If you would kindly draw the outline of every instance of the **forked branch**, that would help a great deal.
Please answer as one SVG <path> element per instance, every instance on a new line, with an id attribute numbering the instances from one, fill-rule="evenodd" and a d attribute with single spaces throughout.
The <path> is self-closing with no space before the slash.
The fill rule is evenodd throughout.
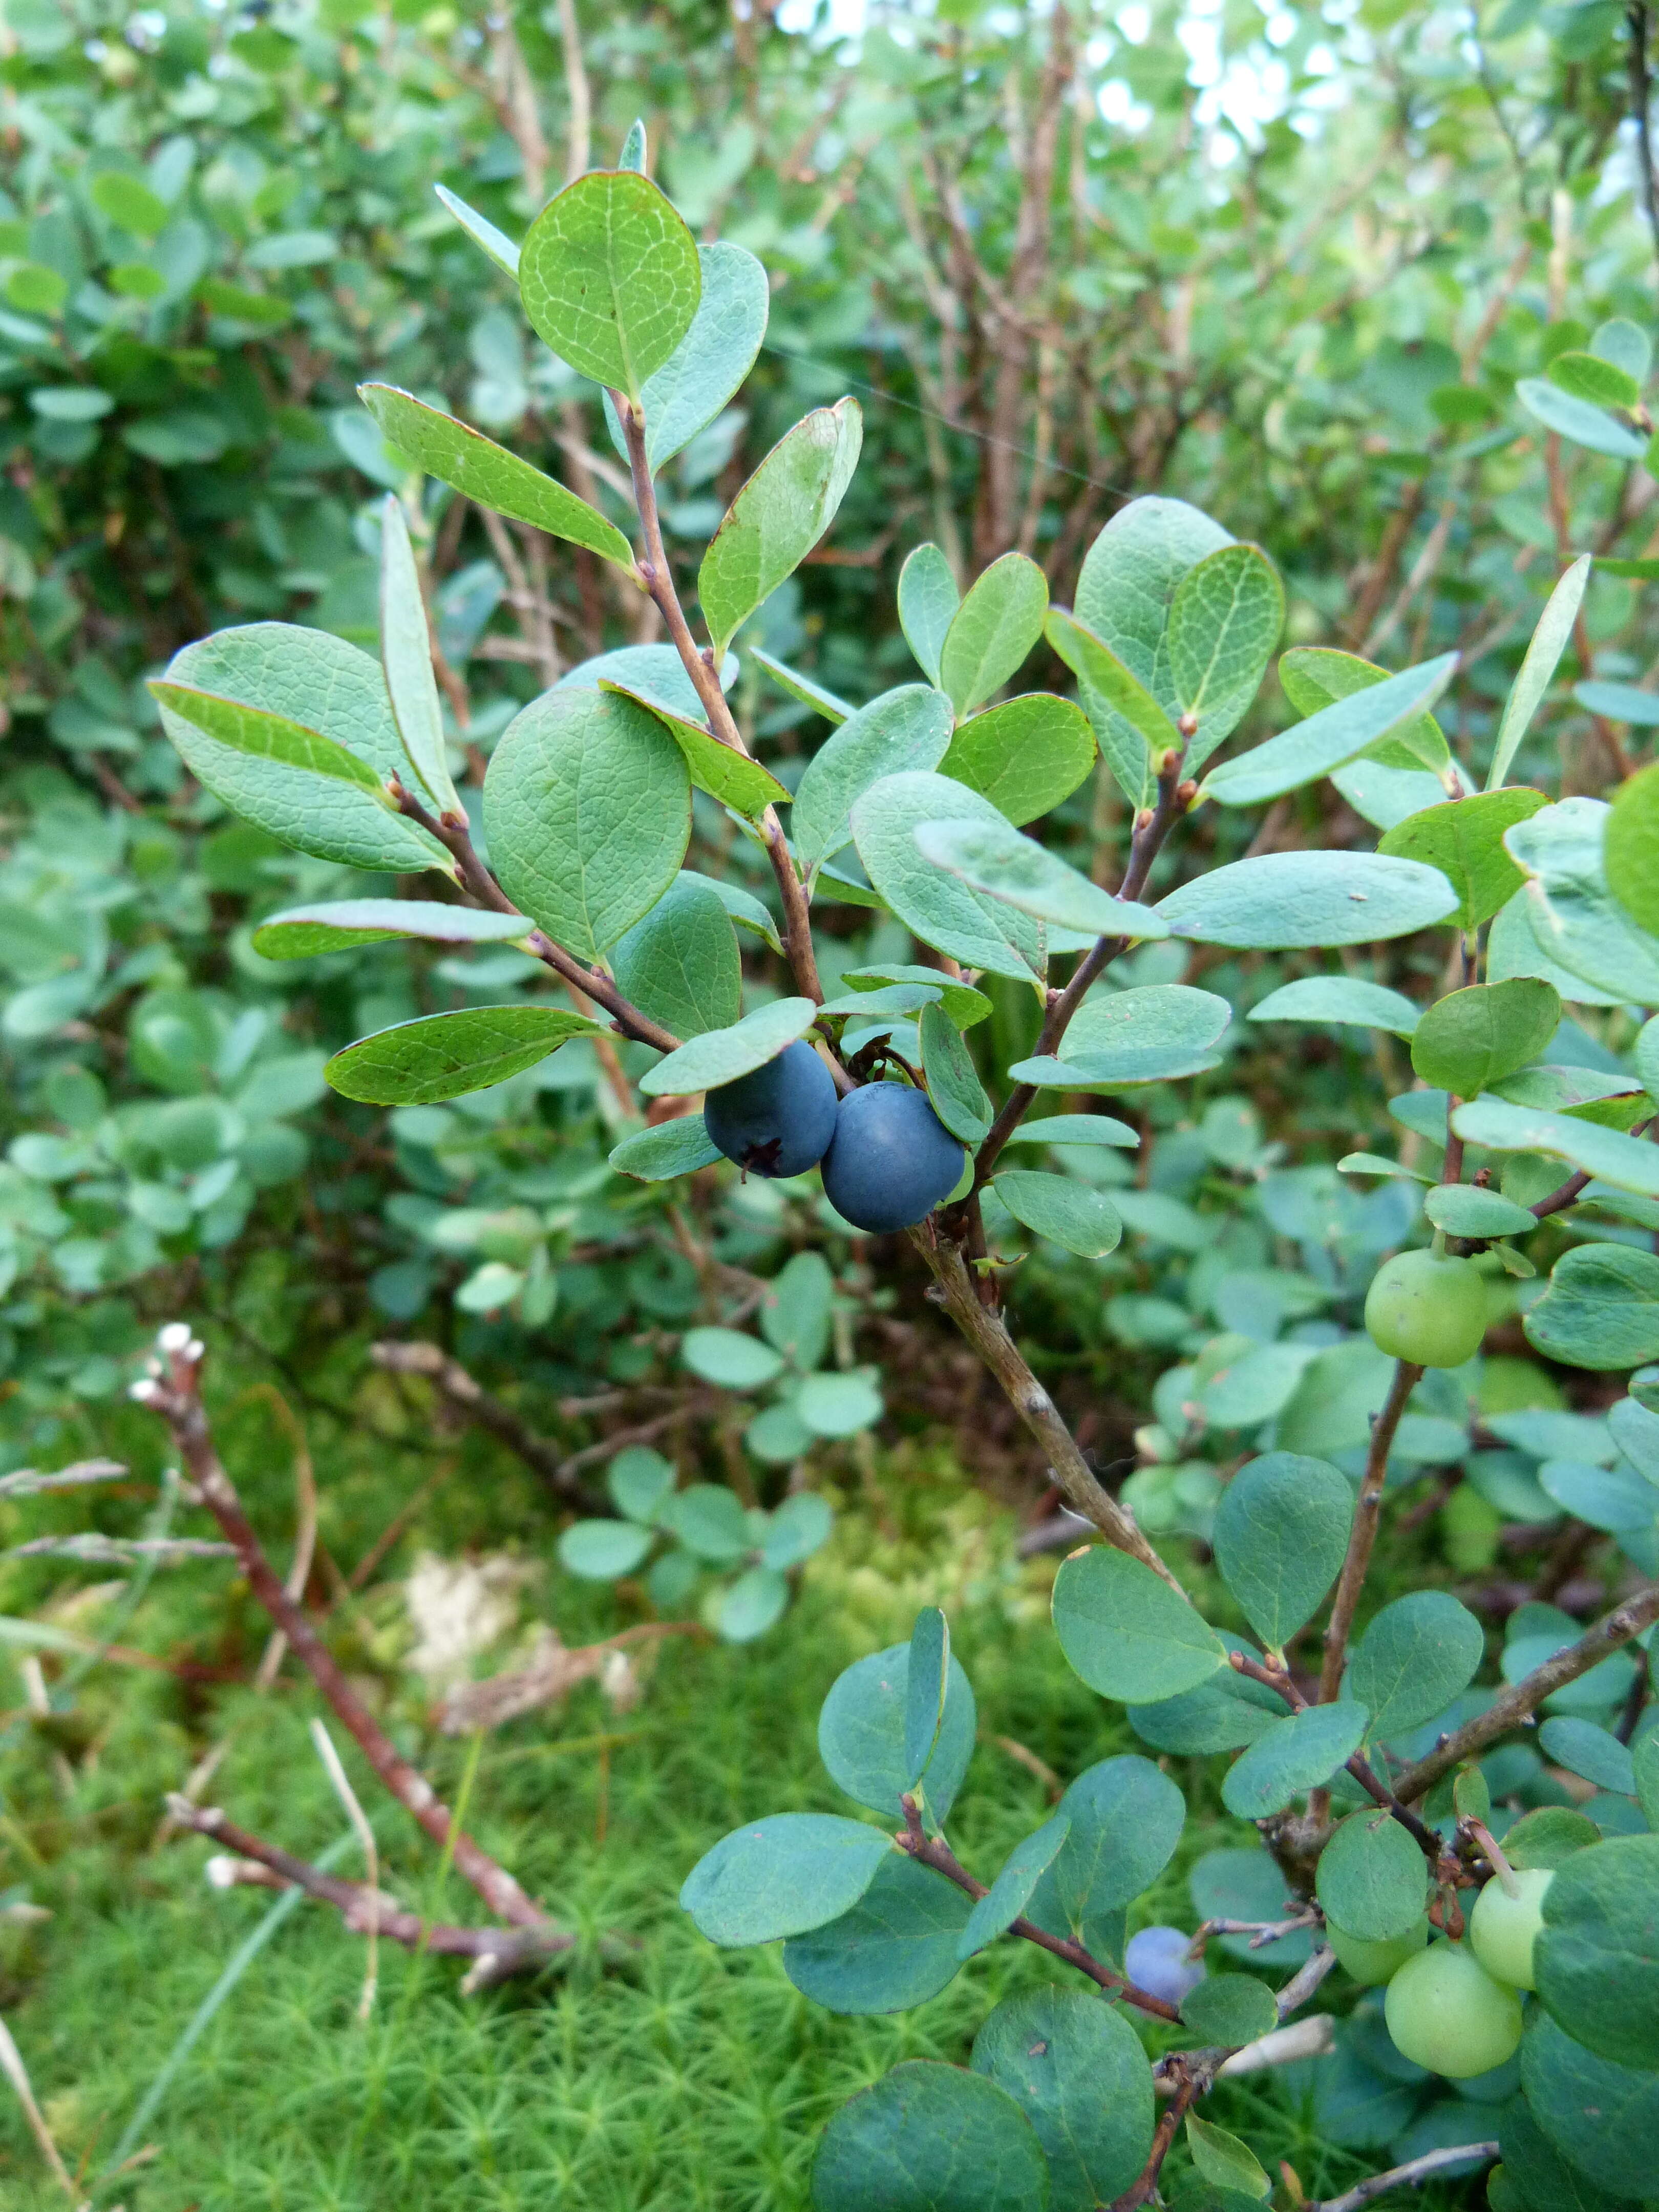
<path id="1" fill-rule="evenodd" d="M 298 1601 L 291 1597 L 261 1545 L 218 1455 L 199 1392 L 204 1347 L 184 1323 L 172 1323 L 160 1332 L 154 1373 L 133 1386 L 132 1395 L 166 1420 L 184 1468 L 235 1553 L 252 1589 L 384 1785 L 440 1848 L 450 1850 L 455 1865 L 494 1914 L 517 1929 L 535 1930 L 544 1939 L 554 1925 L 510 1874 L 464 1831 L 427 1781 L 399 1753 L 358 1698 Z"/>

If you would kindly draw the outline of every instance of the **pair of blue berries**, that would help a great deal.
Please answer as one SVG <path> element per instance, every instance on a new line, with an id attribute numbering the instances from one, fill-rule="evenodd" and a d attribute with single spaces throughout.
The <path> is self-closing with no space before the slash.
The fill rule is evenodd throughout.
<path id="1" fill-rule="evenodd" d="M 955 1188 L 965 1168 L 965 1151 L 942 1125 L 925 1093 L 895 1083 L 869 1084 L 841 1098 L 824 1062 L 809 1044 L 798 1041 L 762 1067 L 707 1094 L 704 1112 L 708 1137 L 722 1153 L 748 1172 L 770 1178 L 793 1176 L 817 1164 L 827 1198 L 845 1220 L 870 1233 L 887 1233 L 917 1224 Z"/>

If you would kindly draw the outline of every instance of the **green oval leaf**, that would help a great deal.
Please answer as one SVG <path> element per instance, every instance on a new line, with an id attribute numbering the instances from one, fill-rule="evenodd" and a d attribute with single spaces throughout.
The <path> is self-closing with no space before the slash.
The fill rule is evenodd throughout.
<path id="1" fill-rule="evenodd" d="M 1225 1663 L 1225 1648 L 1195 1609 L 1146 1565 L 1109 1547 L 1095 1546 L 1065 1560 L 1055 1580 L 1052 1605 L 1055 1629 L 1066 1659 L 1083 1680 L 1100 1693 L 1126 1703 L 1151 1703 L 1197 1686 Z"/>
<path id="2" fill-rule="evenodd" d="M 1284 592 L 1273 564 L 1259 547 L 1233 543 L 1208 554 L 1187 572 L 1175 588 L 1168 613 L 1168 648 L 1170 678 L 1183 712 L 1198 719 L 1182 763 L 1184 773 L 1194 776 L 1243 719 L 1255 695 L 1284 623 Z"/>
<path id="3" fill-rule="evenodd" d="M 897 589 L 897 608 L 901 628 L 915 659 L 933 686 L 940 686 L 940 653 L 951 622 L 960 605 L 960 593 L 948 559 L 937 544 L 925 544 L 914 549 L 902 566 Z"/>
<path id="4" fill-rule="evenodd" d="M 978 1144 L 989 1132 L 994 1116 L 991 1103 L 980 1082 L 974 1061 L 961 1033 L 942 1005 L 929 1005 L 922 1009 L 920 1027 L 923 1073 L 933 1108 L 947 1130 L 970 1146 Z"/>
<path id="5" fill-rule="evenodd" d="M 469 1008 L 404 1022 L 362 1040 L 330 1059 L 324 1072 L 330 1085 L 345 1097 L 375 1104 L 429 1104 L 492 1086 L 533 1066 L 573 1036 L 605 1034 L 603 1025 L 571 1012 L 534 1005 Z"/>
<path id="6" fill-rule="evenodd" d="M 1084 2212 L 1114 2201 L 1138 2179 L 1150 2151 L 1155 2118 L 1153 2081 L 1147 2053 L 1121 2011 L 1078 1990 L 1046 1988 L 1006 1998 L 988 2016 L 974 2043 L 972 2069 L 998 2083 L 1018 2102 L 1035 2130 L 1048 2163 L 1053 2212 Z"/>
<path id="7" fill-rule="evenodd" d="M 1413 1593 L 1386 1606 L 1371 1622 L 1350 1660 L 1344 1691 L 1370 1710 L 1370 1737 L 1384 1742 L 1439 1715 L 1473 1679 L 1484 1655 L 1484 1634 L 1478 1619 L 1447 1592 L 1429 1590 Z M 1349 1926 L 1338 1913 L 1339 1925 Z"/>
<path id="8" fill-rule="evenodd" d="M 763 1005 L 730 1026 L 705 1032 L 665 1056 L 641 1079 L 639 1087 L 647 1097 L 687 1095 L 724 1085 L 769 1062 L 808 1031 L 819 1013 L 817 1005 L 807 998 L 787 998 Z"/>
<path id="9" fill-rule="evenodd" d="M 929 770 L 938 766 L 951 744 L 951 703 L 942 692 L 925 685 L 909 684 L 884 693 L 845 719 L 808 763 L 795 793 L 790 831 L 798 856 L 809 868 L 837 853 L 851 839 L 851 811 L 859 797 L 884 776 L 909 770 Z"/>
<path id="10" fill-rule="evenodd" d="M 1428 1873 L 1424 1856 L 1409 1832 L 1386 1812 L 1368 1808 L 1341 1820 L 1319 1858 L 1316 1887 L 1321 1905 L 1340 1928 L 1363 1942 L 1386 1942 L 1406 1934 L 1423 1915 L 1427 1900 Z"/>
<path id="11" fill-rule="evenodd" d="M 1048 1870 L 1069 1834 L 1069 1820 L 1059 1813 L 1016 1845 L 986 1894 L 977 1900 L 958 1940 L 958 1955 L 964 1960 L 988 1946 L 1024 1913 L 1042 1875 Z"/>
<path id="12" fill-rule="evenodd" d="M 705 554 L 698 576 L 699 599 L 717 659 L 739 629 L 811 551 L 831 525 L 856 465 L 862 441 L 861 415 L 857 402 L 849 398 L 810 413 L 774 447 L 734 499 Z"/>
<path id="13" fill-rule="evenodd" d="M 1226 805 L 1250 805 L 1275 799 L 1323 776 L 1409 726 L 1433 707 L 1457 666 L 1457 655 L 1449 653 L 1334 702 L 1300 724 L 1213 769 L 1203 785 L 1203 793 Z"/>
<path id="14" fill-rule="evenodd" d="M 1408 817 L 1385 832 L 1377 849 L 1385 854 L 1415 860 L 1439 869 L 1458 894 L 1458 923 L 1465 929 L 1475 928 L 1498 913 L 1525 880 L 1504 847 L 1504 832 L 1545 806 L 1544 794 L 1522 787 L 1440 803 Z"/>
<path id="15" fill-rule="evenodd" d="M 1085 1258 L 1099 1258 L 1114 1250 L 1122 1237 L 1122 1220 L 1108 1197 L 1085 1185 L 1060 1175 L 1008 1169 L 996 1176 L 992 1186 L 1011 1213 L 1033 1233 Z"/>
<path id="16" fill-rule="evenodd" d="M 1251 1460 L 1232 1478 L 1217 1510 L 1213 1536 L 1217 1565 L 1251 1625 L 1271 1649 L 1281 1648 L 1306 1624 L 1337 1576 L 1346 1553 L 1353 1512 L 1354 1490 L 1347 1477 L 1324 1461 L 1278 1450 Z"/>
<path id="17" fill-rule="evenodd" d="M 1516 978 L 1495 983 L 1476 984 L 1449 994 L 1426 1008 L 1412 1038 L 1413 1069 L 1426 1085 L 1445 1090 L 1457 1098 L 1472 1099 L 1541 1055 L 1560 1024 L 1561 1000 L 1552 985 L 1540 980 Z"/>
<path id="18" fill-rule="evenodd" d="M 645 381 L 668 362 L 692 325 L 701 298 L 702 274 L 696 243 L 679 213 L 650 180 L 633 171 L 592 171 L 555 196 L 533 222 L 520 252 L 519 278 L 526 312 L 537 334 L 578 373 L 639 400 Z"/>
<path id="19" fill-rule="evenodd" d="M 1231 863 L 1194 878 L 1160 901 L 1155 910 L 1172 936 L 1240 948 L 1287 948 L 1366 943 L 1407 934 L 1450 917 L 1457 907 L 1456 891 L 1437 869 L 1406 860 L 1334 851 L 1269 853 Z"/>
<path id="20" fill-rule="evenodd" d="M 896 1852 L 882 1863 L 859 1903 L 835 1921 L 785 1942 L 781 1963 L 789 1979 L 810 2001 L 839 2014 L 879 2014 L 904 2010 L 926 2002 L 948 1984 L 961 1968 L 957 1944 L 971 1910 L 971 1900 L 948 1879 Z"/>
<path id="21" fill-rule="evenodd" d="M 904 1741 L 908 1692 L 908 1643 L 893 1646 L 856 1662 L 837 1678 L 821 1709 L 817 1734 L 819 1753 L 833 1781 L 852 1798 L 896 1824 L 903 1819 L 901 1796 L 908 1787 Z M 927 1773 L 925 1793 L 930 1818 L 939 1824 L 947 1817 L 974 1752 L 977 1715 L 971 1686 L 957 1659 L 951 1657 L 944 1719 Z"/>
<path id="22" fill-rule="evenodd" d="M 812 2201 L 818 2212 L 1048 2212 L 1050 2202 L 1048 2170 L 1038 2140 L 1018 2101 L 990 2079 L 933 2061 L 914 2061 L 900 2065 L 836 2113 L 823 2137 L 812 2169 Z"/>
<path id="23" fill-rule="evenodd" d="M 545 692 L 513 719 L 491 756 L 483 793 L 483 829 L 496 874 L 513 901 L 556 940 L 582 958 L 592 958 L 614 944 L 659 900 L 678 876 L 690 833 L 690 782 L 680 749 L 653 713 L 614 692 L 572 688 Z"/>
<path id="24" fill-rule="evenodd" d="M 1024 695 L 975 714 L 958 725 L 941 766 L 943 773 L 988 798 L 1012 823 L 1020 826 L 1054 809 L 1086 779 L 1097 756 L 1096 738 L 1086 715 L 1077 703 L 1042 692 Z"/>
<path id="25" fill-rule="evenodd" d="M 1272 1020 L 1334 1024 L 1381 1028 L 1407 1037 L 1416 1029 L 1421 1010 L 1415 1002 L 1401 993 L 1358 978 L 1332 976 L 1300 978 L 1270 993 L 1251 1010 L 1247 1018 L 1254 1022 Z"/>
<path id="26" fill-rule="evenodd" d="M 647 1182 L 665 1181 L 713 1164 L 723 1157 L 708 1138 L 702 1115 L 699 1112 L 683 1115 L 665 1123 L 640 1130 L 623 1141 L 610 1152 L 608 1164 L 613 1170 Z"/>
<path id="27" fill-rule="evenodd" d="M 894 1849 L 890 1838 L 874 1827 L 836 1815 L 781 1813 L 750 1824 L 724 1837 L 695 1867 L 682 1887 L 679 1902 L 704 1936 L 724 1948 L 769 1942 L 820 1927 L 850 1910 L 870 1887 L 877 1870 Z"/>
<path id="28" fill-rule="evenodd" d="M 632 575 L 635 568 L 633 550 L 624 533 L 564 486 L 470 426 L 389 385 L 372 383 L 359 386 L 359 395 L 385 438 L 420 470 L 457 489 L 480 506 L 590 550 Z"/>
<path id="29" fill-rule="evenodd" d="M 1630 918 L 1650 936 L 1659 936 L 1659 764 L 1644 769 L 1620 787 L 1605 830 L 1604 867 L 1607 889 Z"/>
<path id="30" fill-rule="evenodd" d="M 939 649 L 939 681 L 960 716 L 970 714 L 1011 678 L 1042 635 L 1048 594 L 1046 577 L 1037 564 L 1023 553 L 1009 552 L 993 562 L 978 578 L 952 616 Z"/>
<path id="31" fill-rule="evenodd" d="M 672 1033 L 689 1037 L 734 1024 L 741 1017 L 741 965 L 734 929 L 721 902 L 711 889 L 680 876 L 657 905 L 617 942 L 611 963 L 619 988 L 629 1001 Z"/>
<path id="32" fill-rule="evenodd" d="M 939 774 L 916 771 L 884 777 L 857 799 L 851 817 L 854 843 L 874 890 L 922 941 L 972 967 L 1030 982 L 1045 967 L 1043 936 L 1036 922 L 1006 903 L 979 894 L 924 860 L 914 834 L 923 823 L 943 819 L 971 821 L 1003 833 L 1008 826 L 990 802 Z"/>
<path id="33" fill-rule="evenodd" d="M 980 891 L 1044 921 L 1085 935 L 1152 939 L 1169 933 L 1155 910 L 1115 898 L 998 817 L 944 819 L 921 823 L 914 833 L 922 858 Z"/>
<path id="34" fill-rule="evenodd" d="M 283 910 L 262 921 L 252 933 L 252 945 L 262 957 L 273 960 L 299 959 L 398 938 L 459 945 L 515 941 L 527 936 L 533 927 L 528 917 L 429 901 L 366 898 L 305 905 Z"/>
<path id="35" fill-rule="evenodd" d="M 1242 1819 L 1261 1820 L 1285 1810 L 1297 1796 L 1328 1783 L 1360 1746 L 1369 1716 L 1363 1705 L 1344 1703 L 1310 1706 L 1274 1723 L 1246 1749 L 1224 1777 L 1221 1795 L 1227 1809 Z"/>

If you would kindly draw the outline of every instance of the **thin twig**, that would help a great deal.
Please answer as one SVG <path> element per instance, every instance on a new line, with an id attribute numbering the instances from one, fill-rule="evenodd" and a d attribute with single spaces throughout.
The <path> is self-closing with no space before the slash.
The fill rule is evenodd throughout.
<path id="1" fill-rule="evenodd" d="M 646 544 L 646 557 L 639 565 L 641 576 L 660 613 L 684 666 L 703 705 L 711 732 L 721 744 L 749 758 L 748 750 L 726 700 L 712 651 L 696 647 L 676 590 L 662 533 L 642 416 L 624 393 L 611 394 L 624 430 L 630 460 L 635 502 Z M 784 908 L 787 956 L 800 994 L 821 1005 L 823 996 L 816 966 L 806 896 L 775 807 L 768 806 L 757 825 L 767 848 Z M 850 1088 L 850 1079 L 842 1076 L 839 1087 Z"/>
<path id="2" fill-rule="evenodd" d="M 487 1391 L 460 1363 L 432 1343 L 385 1340 L 370 1347 L 372 1364 L 388 1372 L 420 1376 L 431 1382 L 443 1399 L 466 1419 L 500 1439 L 565 1502 L 592 1510 L 598 1501 L 592 1492 L 570 1471 L 565 1455 L 532 1429 L 514 1410 Z"/>
<path id="3" fill-rule="evenodd" d="M 237 1554 L 255 1597 L 287 1635 L 289 1644 L 343 1725 L 355 1738 L 382 1784 L 441 1848 L 450 1838 L 452 1817 L 428 1781 L 398 1752 L 360 1700 L 300 1605 L 290 1597 L 249 1522 L 239 1497 L 219 1457 L 199 1393 L 204 1347 L 182 1322 L 162 1329 L 158 1340 L 158 1374 L 133 1385 L 133 1396 L 164 1418 L 191 1480 Z M 515 1880 L 468 1834 L 454 1837 L 454 1863 L 493 1912 L 517 1926 L 544 1931 L 550 1923 Z"/>
<path id="4" fill-rule="evenodd" d="M 1026 1939 L 1079 1969 L 1102 1987 L 1151 2015 L 1170 2023 L 1179 2023 L 1179 2009 L 1135 1984 L 1117 1971 L 1098 1960 L 1080 1943 L 1054 1936 L 1022 1915 L 1010 1923 L 1008 1931 Z M 963 1868 L 943 1838 L 926 1835 L 915 1800 L 907 1794 L 902 1799 L 907 1826 L 895 1839 L 899 1848 L 916 1861 L 939 1872 L 977 1902 L 988 1890 Z"/>
<path id="5" fill-rule="evenodd" d="M 38 1538 L 4 1550 L 0 1558 L 57 1557 L 82 1564 L 120 1565 L 147 1559 L 163 1565 L 191 1559 L 235 1557 L 234 1546 L 216 1541 L 184 1538 L 113 1539 L 94 1532 Z"/>
<path id="6" fill-rule="evenodd" d="M 262 1865 L 278 1879 L 273 1886 L 295 1887 L 337 1910 L 348 1930 L 366 1935 L 373 1926 L 388 1940 L 410 1948 L 474 1960 L 495 1980 L 534 1968 L 575 1947 L 576 1937 L 547 1922 L 532 1926 L 472 1928 L 431 1923 L 416 1913 L 392 1905 L 376 1888 L 331 1875 L 238 1826 L 218 1808 L 200 1808 L 176 1792 L 167 1799 L 170 1816 L 177 1825 L 217 1842 L 237 1858 Z M 228 1866 L 216 1869 L 214 1878 L 222 1883 L 247 1879 Z"/>
<path id="7" fill-rule="evenodd" d="M 4 2071 L 21 2106 L 31 2132 L 54 2179 L 73 2205 L 84 2209 L 82 2191 L 76 2185 L 65 2166 L 36 2100 L 21 2054 L 3 2020 L 0 2020 L 0 2071 Z"/>
<path id="8" fill-rule="evenodd" d="M 1332 1703 L 1340 1693 L 1348 1638 L 1361 1597 L 1377 1529 L 1389 1450 L 1410 1395 L 1425 1373 L 1422 1366 L 1398 1360 L 1384 1405 L 1374 1421 L 1364 1474 L 1362 1480 L 1346 1552 L 1325 1636 L 1319 1702 Z"/>
<path id="9" fill-rule="evenodd" d="M 364 1983 L 356 2014 L 360 2024 L 366 2024 L 372 2015 L 378 1982 L 379 1939 L 381 1909 L 378 1846 L 374 1832 L 322 1719 L 314 1717 L 309 1723 L 310 1734 L 327 1775 L 349 1817 L 364 1853 L 368 1895 L 367 1956 Z"/>
<path id="10" fill-rule="evenodd" d="M 1489 1708 L 1449 1735 L 1432 1752 L 1396 1777 L 1395 1795 L 1407 1804 L 1420 1799 L 1443 1775 L 1526 1719 L 1555 1691 L 1577 1680 L 1659 1618 L 1659 1583 L 1655 1583 L 1615 1607 L 1577 1641 L 1552 1656 L 1520 1681 L 1500 1692 Z"/>
<path id="11" fill-rule="evenodd" d="M 1114 2202 L 1109 2212 L 1137 2212 L 1158 2193 L 1158 2179 L 1164 2163 L 1198 2090 L 1194 2079 L 1184 2075 L 1178 2079 L 1171 2103 L 1158 2122 L 1147 2161 L 1136 2181 Z"/>
<path id="12" fill-rule="evenodd" d="M 1362 2209 L 1396 2188 L 1412 2187 L 1463 2162 L 1476 2159 L 1487 2162 L 1498 2157 L 1499 2147 L 1495 2139 L 1437 2149 L 1390 2170 L 1368 2178 L 1339 2197 L 1308 2205 L 1305 2212 L 1362 2212 Z"/>
<path id="13" fill-rule="evenodd" d="M 960 1248 L 924 1223 L 906 1233 L 933 1276 L 938 1298 L 998 1383 L 1043 1453 L 1046 1463 L 1072 1508 L 1096 1527 L 1114 1545 L 1150 1567 L 1183 1597 L 1182 1585 L 1136 1524 L 1129 1510 L 1101 1486 L 1049 1395 L 1031 1370 L 999 1315 L 981 1304 Z"/>
<path id="14" fill-rule="evenodd" d="M 100 1458 L 73 1463 L 64 1468 L 46 1474 L 25 1468 L 0 1478 L 0 1500 L 8 1500 L 62 1489 L 82 1487 L 120 1479 L 131 1472 L 124 1463 Z"/>

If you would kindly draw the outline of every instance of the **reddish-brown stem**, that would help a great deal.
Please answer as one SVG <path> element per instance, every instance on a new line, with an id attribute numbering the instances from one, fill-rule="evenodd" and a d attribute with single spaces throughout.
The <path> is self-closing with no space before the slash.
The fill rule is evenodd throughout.
<path id="1" fill-rule="evenodd" d="M 384 1785 L 439 1846 L 451 1850 L 454 1864 L 495 1914 L 518 1928 L 547 1930 L 549 1917 L 528 1898 L 517 1881 L 467 1833 L 457 1831 L 454 1817 L 426 1780 L 398 1751 L 359 1699 L 299 1603 L 291 1598 L 258 1540 L 216 1448 L 200 1394 L 200 1346 L 191 1340 L 174 1345 L 177 1326 L 162 1334 L 160 1377 L 141 1388 L 141 1401 L 164 1418 L 188 1475 L 235 1553 L 254 1595 L 280 1630 Z"/>
<path id="2" fill-rule="evenodd" d="M 610 1012 L 624 1035 L 665 1054 L 677 1049 L 680 1040 L 627 1001 L 608 976 L 587 967 L 532 923 L 525 938 L 530 951 L 569 984 Z M 442 842 L 456 861 L 463 887 L 479 905 L 495 912 L 514 915 L 519 912 L 478 858 L 465 821 L 454 814 L 434 815 L 394 777 L 390 788 L 399 811 Z"/>
<path id="3" fill-rule="evenodd" d="M 1161 2169 L 1197 2092 L 1197 2083 L 1189 2076 L 1183 2075 L 1166 2110 L 1159 2119 L 1146 2166 L 1131 2187 L 1115 2200 L 1109 2212 L 1139 2212 L 1139 2208 L 1147 2205 L 1157 2193 Z"/>
<path id="4" fill-rule="evenodd" d="M 623 393 L 613 392 L 611 395 L 628 445 L 635 497 L 647 550 L 639 572 L 704 707 L 711 731 L 720 742 L 748 758 L 748 749 L 725 697 L 713 653 L 697 648 L 679 601 L 661 532 L 653 480 L 647 452 L 645 424 L 641 412 Z M 775 807 L 769 806 L 758 823 L 784 906 L 787 954 L 800 993 L 820 1005 L 823 1000 L 812 945 L 807 898 Z"/>
<path id="5" fill-rule="evenodd" d="M 360 1935 L 373 1932 L 414 1950 L 471 1959 L 480 1981 L 495 1982 L 535 1967 L 574 1947 L 577 1938 L 549 1922 L 516 1927 L 433 1924 L 363 1884 L 337 1877 L 235 1825 L 217 1808 L 202 1808 L 180 1794 L 168 1794 L 168 1815 L 179 1826 L 213 1840 L 239 1857 L 270 1871 L 277 1887 L 295 1887 L 338 1911 L 347 1929 Z"/>
<path id="6" fill-rule="evenodd" d="M 1325 1635 L 1319 1702 L 1330 1703 L 1340 1694 L 1348 1638 L 1361 1597 L 1377 1529 L 1389 1450 L 1410 1395 L 1425 1373 L 1422 1365 L 1398 1361 L 1385 1402 L 1374 1421 L 1365 1469 L 1362 1480 L 1346 1552 Z"/>
<path id="7" fill-rule="evenodd" d="M 1163 844 L 1191 802 L 1194 788 L 1180 780 L 1184 746 L 1169 750 L 1159 767 L 1158 803 L 1139 817 L 1132 838 L 1129 863 L 1116 896 L 1127 902 L 1138 899 Z M 1106 966 L 1123 951 L 1130 939 L 1102 937 L 1083 959 L 1065 988 L 1051 1000 L 1033 1054 L 1039 1058 L 1054 1054 L 1078 1007 Z M 1010 1093 L 980 1149 L 975 1164 L 974 1189 L 976 1194 L 989 1181 L 1000 1152 L 1037 1095 L 1035 1086 L 1020 1083 Z"/>
<path id="8" fill-rule="evenodd" d="M 1659 1618 L 1659 1583 L 1655 1583 L 1614 1608 L 1576 1642 L 1552 1656 L 1519 1682 L 1501 1692 L 1489 1709 L 1452 1733 L 1432 1752 L 1396 1777 L 1396 1796 L 1407 1803 L 1419 1800 L 1449 1771 L 1529 1717 L 1553 1692 L 1577 1680 Z"/>
<path id="9" fill-rule="evenodd" d="M 1411 1833 L 1431 1863 L 1437 1866 L 1442 1854 L 1441 1841 L 1382 1783 L 1362 1754 L 1357 1752 L 1345 1762 L 1345 1769 L 1380 1808 L 1387 1811 Z M 1235 1670 L 1266 1686 L 1282 1698 L 1293 1712 L 1307 1710 L 1308 1702 L 1287 1674 L 1236 1651 L 1228 1653 L 1230 1662 Z M 1327 1793 L 1321 1791 L 1322 1800 L 1327 1800 Z"/>
<path id="10" fill-rule="evenodd" d="M 1102 1987 L 1151 2015 L 1170 2023 L 1179 2023 L 1178 2008 L 1137 1986 L 1075 1942 L 1054 1936 L 1022 1915 L 1012 1921 L 1008 1931 L 1030 1942 L 1079 1969 Z M 924 1831 L 915 1800 L 907 1796 L 901 1801 L 905 1809 L 906 1828 L 895 1840 L 911 1857 L 937 1871 L 976 1901 L 988 1894 L 987 1887 L 963 1868 L 942 1838 L 929 1838 Z"/>

